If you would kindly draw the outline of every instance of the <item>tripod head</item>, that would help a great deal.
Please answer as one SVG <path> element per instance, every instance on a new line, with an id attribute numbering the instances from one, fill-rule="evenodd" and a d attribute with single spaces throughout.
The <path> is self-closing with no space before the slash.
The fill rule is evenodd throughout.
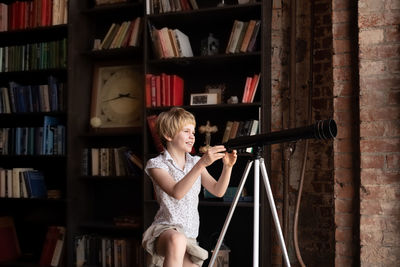
<path id="1" fill-rule="evenodd" d="M 337 134 L 337 127 L 336 123 L 332 118 L 327 120 L 322 120 L 318 121 L 314 124 L 307 126 L 295 128 L 274 132 L 249 136 L 243 136 L 231 139 L 224 143 L 223 144 L 228 151 L 235 149 L 251 147 L 256 148 L 261 148 L 262 146 L 279 143 L 298 140 L 303 139 L 312 139 L 325 140 L 335 138 Z"/>

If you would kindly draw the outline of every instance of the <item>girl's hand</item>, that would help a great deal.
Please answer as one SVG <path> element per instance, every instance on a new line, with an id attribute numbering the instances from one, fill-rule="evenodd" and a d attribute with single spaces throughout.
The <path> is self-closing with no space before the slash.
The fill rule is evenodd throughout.
<path id="1" fill-rule="evenodd" d="M 236 163 L 237 157 L 237 150 L 233 150 L 231 153 L 225 152 L 225 156 L 223 158 L 223 164 L 229 167 L 234 167 L 232 166 Z"/>
<path id="2" fill-rule="evenodd" d="M 226 153 L 225 152 L 226 150 L 224 146 L 220 145 L 219 146 L 215 146 L 208 149 L 206 153 L 205 152 L 201 159 L 202 162 L 205 166 L 206 167 L 210 165 L 217 160 L 224 158 Z"/>

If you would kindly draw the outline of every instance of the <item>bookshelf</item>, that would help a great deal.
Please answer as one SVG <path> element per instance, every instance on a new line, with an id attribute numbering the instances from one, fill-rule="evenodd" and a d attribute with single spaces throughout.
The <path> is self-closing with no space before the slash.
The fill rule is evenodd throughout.
<path id="1" fill-rule="evenodd" d="M 1 58 L 0 71 L 1 103 L 0 120 L 2 137 L 1 142 L 0 164 L 2 178 L 0 204 L 0 216 L 9 216 L 13 219 L 20 249 L 19 257 L 10 261 L 1 262 L 0 266 L 39 266 L 48 229 L 52 226 L 60 226 L 65 228 L 67 224 L 67 181 L 66 170 L 67 166 L 66 135 L 68 124 L 68 105 L 67 101 L 68 89 L 67 49 L 69 33 L 67 22 L 67 18 L 55 21 L 51 21 L 53 12 L 48 13 L 47 20 L 39 21 L 42 17 L 36 13 L 26 12 L 22 15 L 22 10 L 27 10 L 27 5 L 33 5 L 33 1 L 0 1 L 2 11 L 9 8 L 8 16 L 9 22 L 6 27 L 3 12 L 2 29 L 0 36 Z M 32 172 L 20 168 L 27 168 L 37 171 L 37 180 L 44 181 L 44 194 L 33 191 L 38 187 L 29 187 L 27 183 L 28 177 Z M 46 139 L 42 136 L 45 131 L 45 121 L 51 118 L 57 120 L 57 126 L 47 130 Z M 24 18 L 17 22 L 16 18 Z"/>
<path id="2" fill-rule="evenodd" d="M 70 87 L 69 101 L 73 102 L 69 133 L 70 139 L 68 169 L 68 188 L 70 204 L 68 211 L 68 230 L 67 240 L 68 266 L 81 266 L 86 256 L 86 266 L 101 266 L 102 262 L 111 262 L 119 258 L 130 261 L 130 266 L 141 266 L 140 242 L 142 231 L 142 170 L 136 166 L 129 166 L 125 152 L 131 151 L 142 161 L 143 154 L 141 144 L 142 136 L 142 124 L 129 125 L 129 120 L 123 122 L 128 127 L 120 127 L 119 121 L 104 120 L 100 113 L 94 113 L 93 103 L 100 103 L 96 110 L 101 110 L 103 84 L 116 82 L 118 87 L 124 90 L 127 79 L 125 66 L 133 65 L 140 74 L 135 83 L 142 84 L 143 72 L 143 51 L 141 32 L 137 45 L 120 46 L 113 48 L 93 49 L 103 42 L 111 26 L 143 17 L 144 7 L 141 1 L 126 1 L 121 3 L 98 5 L 93 1 L 70 1 L 70 20 L 69 29 L 73 34 L 74 40 L 69 47 L 71 54 L 71 66 L 69 79 Z M 90 121 L 98 115 L 102 125 L 97 128 L 92 127 Z M 129 258 L 123 255 L 118 256 L 118 249 L 133 256 Z M 113 109 L 125 104 L 123 97 L 122 102 L 112 107 L 106 107 Z M 102 251 L 102 247 L 107 248 L 100 258 L 96 254 Z M 119 91 L 115 97 L 119 94 L 127 95 L 124 91 Z M 133 167 L 133 171 L 120 172 Z M 131 251 L 125 251 L 130 243 Z M 114 66 L 122 66 L 122 71 Z M 142 94 L 142 85 L 138 87 Z M 140 108 L 140 120 L 143 113 Z M 91 244 L 90 250 L 85 244 Z M 94 89 L 98 94 L 93 94 Z"/>
<path id="3" fill-rule="evenodd" d="M 144 58 L 145 74 L 160 75 L 177 75 L 184 80 L 183 107 L 194 114 L 197 122 L 195 147 L 197 154 L 205 139 L 205 135 L 199 133 L 199 127 L 209 122 L 219 130 L 211 136 L 211 145 L 221 144 L 227 121 L 259 121 L 259 133 L 270 132 L 270 54 L 271 0 L 251 1 L 240 5 L 235 1 L 225 1 L 225 6 L 217 6 L 221 2 L 216 0 L 197 1 L 197 8 L 174 11 L 154 4 L 161 2 L 149 0 L 145 18 L 146 32 L 144 36 L 145 54 Z M 239 218 L 252 218 L 253 210 L 253 202 L 240 202 L 236 210 L 224 239 L 224 243 L 230 248 L 230 266 L 247 266 L 252 259 L 252 219 L 244 221 Z M 200 229 L 198 240 L 201 246 L 209 251 L 209 260 L 229 210 L 231 202 L 213 198 L 207 198 L 201 192 L 199 209 L 200 213 Z M 253 48 L 249 50 L 231 49 L 232 53 L 227 51 L 235 21 L 239 21 L 246 26 L 253 20 L 258 21 L 260 28 Z M 170 49 L 165 43 L 161 29 L 178 30 L 188 36 L 193 56 L 185 56 Z M 143 181 L 144 230 L 151 224 L 158 206 L 153 197 L 151 181 L 146 176 Z M 261 232 L 260 243 L 263 251 L 269 251 L 270 240 L 269 223 L 269 208 L 264 192 L 261 192 Z M 194 101 L 190 94 L 203 94 L 210 93 L 209 88 L 224 92 L 220 102 L 201 105 L 191 105 Z M 254 77 L 255 73 L 261 76 L 253 101 L 241 102 L 247 77 Z M 247 153 L 240 153 L 231 180 L 230 186 L 237 186 L 247 162 L 252 157 Z M 149 129 L 145 124 L 144 131 L 144 162 L 158 154 Z M 143 114 L 146 118 L 169 109 L 168 105 L 150 103 Z M 210 34 L 218 40 L 219 46 L 218 52 L 209 50 L 205 52 L 202 43 Z M 250 172 L 248 181 L 245 186 L 248 196 L 253 195 L 253 176 Z M 217 163 L 207 169 L 215 177 L 219 176 L 222 165 Z M 270 260 L 268 253 L 261 253 L 261 266 L 269 266 Z M 155 89 L 146 89 L 148 94 L 157 95 L 157 85 Z M 227 100 L 236 95 L 238 103 L 233 104 Z M 266 150 L 263 155 L 268 165 L 269 157 Z M 239 241 L 237 236 L 238 232 L 242 233 Z M 204 103 L 209 103 L 207 95 Z M 161 103 L 164 95 L 161 91 Z"/>

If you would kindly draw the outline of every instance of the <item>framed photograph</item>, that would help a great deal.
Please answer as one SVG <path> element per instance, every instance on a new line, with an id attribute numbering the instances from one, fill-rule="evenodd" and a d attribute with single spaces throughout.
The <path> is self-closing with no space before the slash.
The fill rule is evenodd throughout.
<path id="1" fill-rule="evenodd" d="M 141 126 L 142 122 L 143 92 L 143 74 L 140 67 L 132 65 L 120 65 L 96 64 L 94 68 L 93 77 L 93 82 L 91 106 L 91 116 L 90 123 L 93 128 L 129 128 Z"/>
<path id="2" fill-rule="evenodd" d="M 226 88 L 225 84 L 214 84 L 212 85 L 208 85 L 204 88 L 206 89 L 205 92 L 208 93 L 218 93 L 219 97 L 218 102 L 218 104 L 223 103 L 225 99 L 225 88 Z"/>
<path id="3" fill-rule="evenodd" d="M 217 93 L 199 93 L 197 94 L 191 94 L 190 103 L 190 105 L 203 105 L 218 104 L 219 102 L 219 94 Z"/>

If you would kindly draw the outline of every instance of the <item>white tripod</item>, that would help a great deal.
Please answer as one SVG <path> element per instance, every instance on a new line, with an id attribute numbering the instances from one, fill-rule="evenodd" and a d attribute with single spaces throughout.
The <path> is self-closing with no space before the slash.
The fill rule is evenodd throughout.
<path id="1" fill-rule="evenodd" d="M 238 188 L 221 232 L 209 263 L 208 267 L 213 267 L 219 250 L 223 240 L 233 214 L 247 178 L 254 161 L 254 199 L 253 232 L 253 267 L 259 267 L 259 208 L 260 204 L 259 200 L 260 184 L 259 174 L 260 170 L 262 175 L 273 218 L 278 235 L 280 244 L 283 254 L 285 263 L 287 267 L 290 267 L 290 263 L 287 252 L 276 208 L 265 165 L 264 160 L 260 155 L 260 149 L 258 149 L 257 154 L 254 159 L 248 162 Z"/>

